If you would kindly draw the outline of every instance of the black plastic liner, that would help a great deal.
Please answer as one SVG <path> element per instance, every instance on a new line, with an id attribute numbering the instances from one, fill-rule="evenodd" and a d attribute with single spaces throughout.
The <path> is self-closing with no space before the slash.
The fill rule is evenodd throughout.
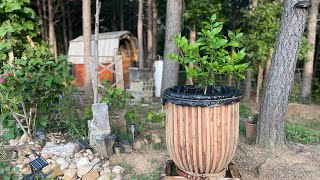
<path id="1" fill-rule="evenodd" d="M 229 86 L 208 86 L 206 94 L 204 96 L 204 88 L 199 88 L 194 85 L 188 85 L 184 86 L 176 86 L 166 89 L 162 95 L 162 99 L 163 105 L 168 101 L 172 103 L 177 105 L 190 106 L 207 106 L 205 107 L 211 106 L 228 105 L 233 103 L 238 102 L 242 99 L 242 94 L 239 90 Z"/>

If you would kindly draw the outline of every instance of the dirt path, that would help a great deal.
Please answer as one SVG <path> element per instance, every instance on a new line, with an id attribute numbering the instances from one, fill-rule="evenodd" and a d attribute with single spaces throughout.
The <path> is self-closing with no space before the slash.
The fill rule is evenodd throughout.
<path id="1" fill-rule="evenodd" d="M 286 149 L 273 151 L 250 144 L 247 138 L 242 135 L 240 135 L 237 151 L 233 160 L 238 166 L 243 180 L 294 180 L 313 179 L 311 180 L 319 179 L 320 175 L 320 145 L 305 145 L 288 142 L 288 146 Z M 162 165 L 169 156 L 165 150 L 153 150 L 152 145 L 148 145 L 142 149 L 131 154 L 123 154 L 112 157 L 111 162 L 113 164 L 121 164 L 125 166 L 125 168 L 130 168 L 130 174 L 144 174 L 153 172 L 157 168 Z"/>

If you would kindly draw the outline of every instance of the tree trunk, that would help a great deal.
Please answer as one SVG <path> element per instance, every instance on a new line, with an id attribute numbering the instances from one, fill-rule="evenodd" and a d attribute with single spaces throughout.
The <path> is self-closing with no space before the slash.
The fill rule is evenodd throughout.
<path id="1" fill-rule="evenodd" d="M 95 51 L 95 55 L 94 62 L 90 61 L 91 79 L 93 91 L 94 99 L 94 103 L 99 103 L 98 96 L 98 88 L 99 80 L 98 76 L 99 58 L 99 53 L 98 49 L 99 45 L 99 16 L 100 12 L 101 4 L 102 3 L 97 0 L 96 1 L 96 5 L 95 24 L 95 36 L 94 38 L 95 42 L 94 47 Z"/>
<path id="2" fill-rule="evenodd" d="M 116 16 L 116 4 L 115 0 L 112 0 L 112 29 L 113 31 L 117 31 L 116 20 L 117 19 Z"/>
<path id="3" fill-rule="evenodd" d="M 49 22 L 49 38 L 50 50 L 54 55 L 55 59 L 57 59 L 57 49 L 56 42 L 55 29 L 53 20 L 54 16 L 53 13 L 52 0 L 48 0 L 48 10 L 49 18 L 48 16 Z"/>
<path id="4" fill-rule="evenodd" d="M 62 0 L 61 9 L 62 18 L 62 22 L 63 38 L 64 42 L 65 54 L 69 53 L 68 52 L 68 42 L 67 31 L 66 22 L 65 7 L 65 3 L 64 5 L 65 1 L 63 0 Z"/>
<path id="5" fill-rule="evenodd" d="M 271 65 L 271 61 L 269 58 L 266 63 L 264 75 L 263 82 L 263 84 L 265 84 L 267 80 L 269 73 Z"/>
<path id="6" fill-rule="evenodd" d="M 152 67 L 153 61 L 154 61 L 152 53 L 153 53 L 153 27 L 152 22 L 153 24 L 153 20 L 152 13 L 153 15 L 152 8 L 152 1 L 154 0 L 147 0 L 147 17 L 148 21 L 147 30 L 147 62 L 149 68 L 151 69 Z"/>
<path id="7" fill-rule="evenodd" d="M 179 64 L 173 61 L 168 58 L 168 54 L 173 51 L 175 54 L 179 54 L 180 50 L 179 49 L 176 45 L 172 36 L 176 34 L 181 32 L 182 22 L 182 7 L 183 1 L 181 0 L 167 0 L 166 11 L 166 29 L 165 40 L 164 59 L 164 63 L 162 81 L 162 86 L 161 91 L 162 93 L 165 89 L 178 84 L 178 82 Z"/>
<path id="8" fill-rule="evenodd" d="M 139 68 L 143 68 L 144 66 L 144 58 L 143 47 L 144 49 L 143 44 L 143 22 L 142 18 L 143 14 L 143 0 L 139 0 L 139 3 L 138 18 L 137 32 L 138 36 L 138 43 L 139 49 L 138 47 L 139 53 Z"/>
<path id="9" fill-rule="evenodd" d="M 318 9 L 319 1 L 317 0 L 311 0 L 312 6 L 309 11 L 310 15 L 309 20 L 307 26 L 307 31 L 308 41 L 313 47 L 314 48 L 308 50 L 306 55 L 306 59 L 304 63 L 304 67 L 302 83 L 301 95 L 300 100 L 301 102 L 305 102 L 309 101 L 312 87 L 312 83 L 314 64 L 314 59 L 315 47 L 316 39 L 317 23 Z"/>
<path id="10" fill-rule="evenodd" d="M 236 25 L 237 9 L 237 0 L 232 0 L 232 30 L 235 35 L 236 32 Z M 228 75 L 228 86 L 232 86 L 233 82 L 233 77 L 232 75 Z M 235 49 L 234 47 L 231 47 L 231 55 Z"/>
<path id="11" fill-rule="evenodd" d="M 152 32 L 153 34 L 153 46 L 152 59 L 155 60 L 157 59 L 157 52 L 158 36 L 157 26 L 158 14 L 158 1 L 156 0 L 152 0 L 152 2 L 153 20 L 152 24 L 153 28 Z"/>
<path id="12" fill-rule="evenodd" d="M 246 72 L 245 88 L 244 99 L 245 100 L 249 100 L 251 98 L 252 82 L 252 69 L 248 69 Z"/>
<path id="13" fill-rule="evenodd" d="M 123 0 L 120 0 L 120 30 L 123 31 L 124 29 L 124 20 L 123 5 Z"/>
<path id="14" fill-rule="evenodd" d="M 73 38 L 73 33 L 72 28 L 73 28 L 72 24 L 71 11 L 69 5 L 68 6 L 67 14 L 68 22 L 68 34 L 69 40 L 72 40 Z"/>
<path id="15" fill-rule="evenodd" d="M 46 0 L 42 0 L 43 16 L 42 21 L 43 19 L 43 24 L 44 30 L 43 35 L 44 33 L 44 39 L 47 43 L 48 41 L 48 32 L 47 17 L 48 17 L 47 14 Z"/>
<path id="16" fill-rule="evenodd" d="M 44 18 L 43 14 L 42 9 L 43 11 L 40 0 L 36 0 L 37 7 L 39 16 L 42 20 L 43 21 L 44 19 L 43 16 Z M 43 40 L 45 40 L 44 27 L 44 23 L 42 23 L 40 27 L 41 28 L 40 32 L 41 30 L 41 35 Z"/>
<path id="17" fill-rule="evenodd" d="M 263 68 L 261 63 L 259 63 L 258 68 L 258 74 L 257 85 L 256 94 L 256 98 L 255 102 L 258 103 L 260 98 L 260 91 L 262 86 L 263 76 Z"/>
<path id="18" fill-rule="evenodd" d="M 83 28 L 83 32 L 84 50 L 83 48 L 84 54 L 84 88 L 86 96 L 88 97 L 92 96 L 93 92 L 92 91 L 91 78 L 90 67 L 91 47 L 91 0 L 83 0 L 82 3 Z"/>
<path id="19" fill-rule="evenodd" d="M 258 0 L 251 0 L 251 4 L 253 9 L 257 7 L 258 3 Z"/>
<path id="20" fill-rule="evenodd" d="M 284 118 L 287 111 L 289 97 L 298 55 L 299 48 L 301 43 L 302 34 L 304 30 L 307 13 L 307 9 L 297 8 L 294 5 L 300 0 L 287 0 L 285 3 L 278 36 L 270 70 L 267 82 L 264 86 L 264 91 L 260 108 L 256 143 L 270 148 L 283 147 L 285 144 Z"/>

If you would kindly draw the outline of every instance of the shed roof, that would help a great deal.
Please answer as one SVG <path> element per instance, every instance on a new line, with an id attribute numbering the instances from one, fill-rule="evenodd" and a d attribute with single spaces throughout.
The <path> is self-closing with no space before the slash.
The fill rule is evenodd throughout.
<path id="1" fill-rule="evenodd" d="M 112 62 L 113 58 L 117 53 L 119 48 L 119 44 L 121 39 L 126 39 L 130 40 L 134 38 L 134 36 L 128 31 L 115 31 L 117 32 L 113 32 L 99 33 L 98 55 L 100 64 L 101 63 L 108 63 Z M 68 61 L 74 64 L 84 64 L 84 57 L 83 59 L 84 53 L 83 49 L 84 47 L 83 40 L 83 36 L 79 36 L 69 42 L 68 59 Z M 92 34 L 91 37 L 91 54 L 93 57 L 94 53 L 94 34 Z"/>

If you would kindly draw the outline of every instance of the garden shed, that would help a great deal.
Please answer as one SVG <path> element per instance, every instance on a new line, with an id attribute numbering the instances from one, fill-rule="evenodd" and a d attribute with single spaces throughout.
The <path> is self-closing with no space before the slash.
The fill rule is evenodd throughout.
<path id="1" fill-rule="evenodd" d="M 128 88 L 130 86 L 129 73 L 129 67 L 133 67 L 138 62 L 137 39 L 128 31 L 118 31 L 116 32 L 108 32 L 99 34 L 99 43 L 98 47 L 99 53 L 98 52 L 99 62 L 99 76 L 100 80 L 105 80 L 109 83 L 114 85 L 114 86 L 120 83 L 124 85 L 124 88 Z M 83 36 L 79 36 L 69 42 L 68 61 L 74 65 L 74 74 L 76 78 L 76 84 L 78 87 L 82 87 L 84 83 L 84 65 Z M 91 55 L 90 59 L 94 60 L 94 34 L 91 37 Z"/>

